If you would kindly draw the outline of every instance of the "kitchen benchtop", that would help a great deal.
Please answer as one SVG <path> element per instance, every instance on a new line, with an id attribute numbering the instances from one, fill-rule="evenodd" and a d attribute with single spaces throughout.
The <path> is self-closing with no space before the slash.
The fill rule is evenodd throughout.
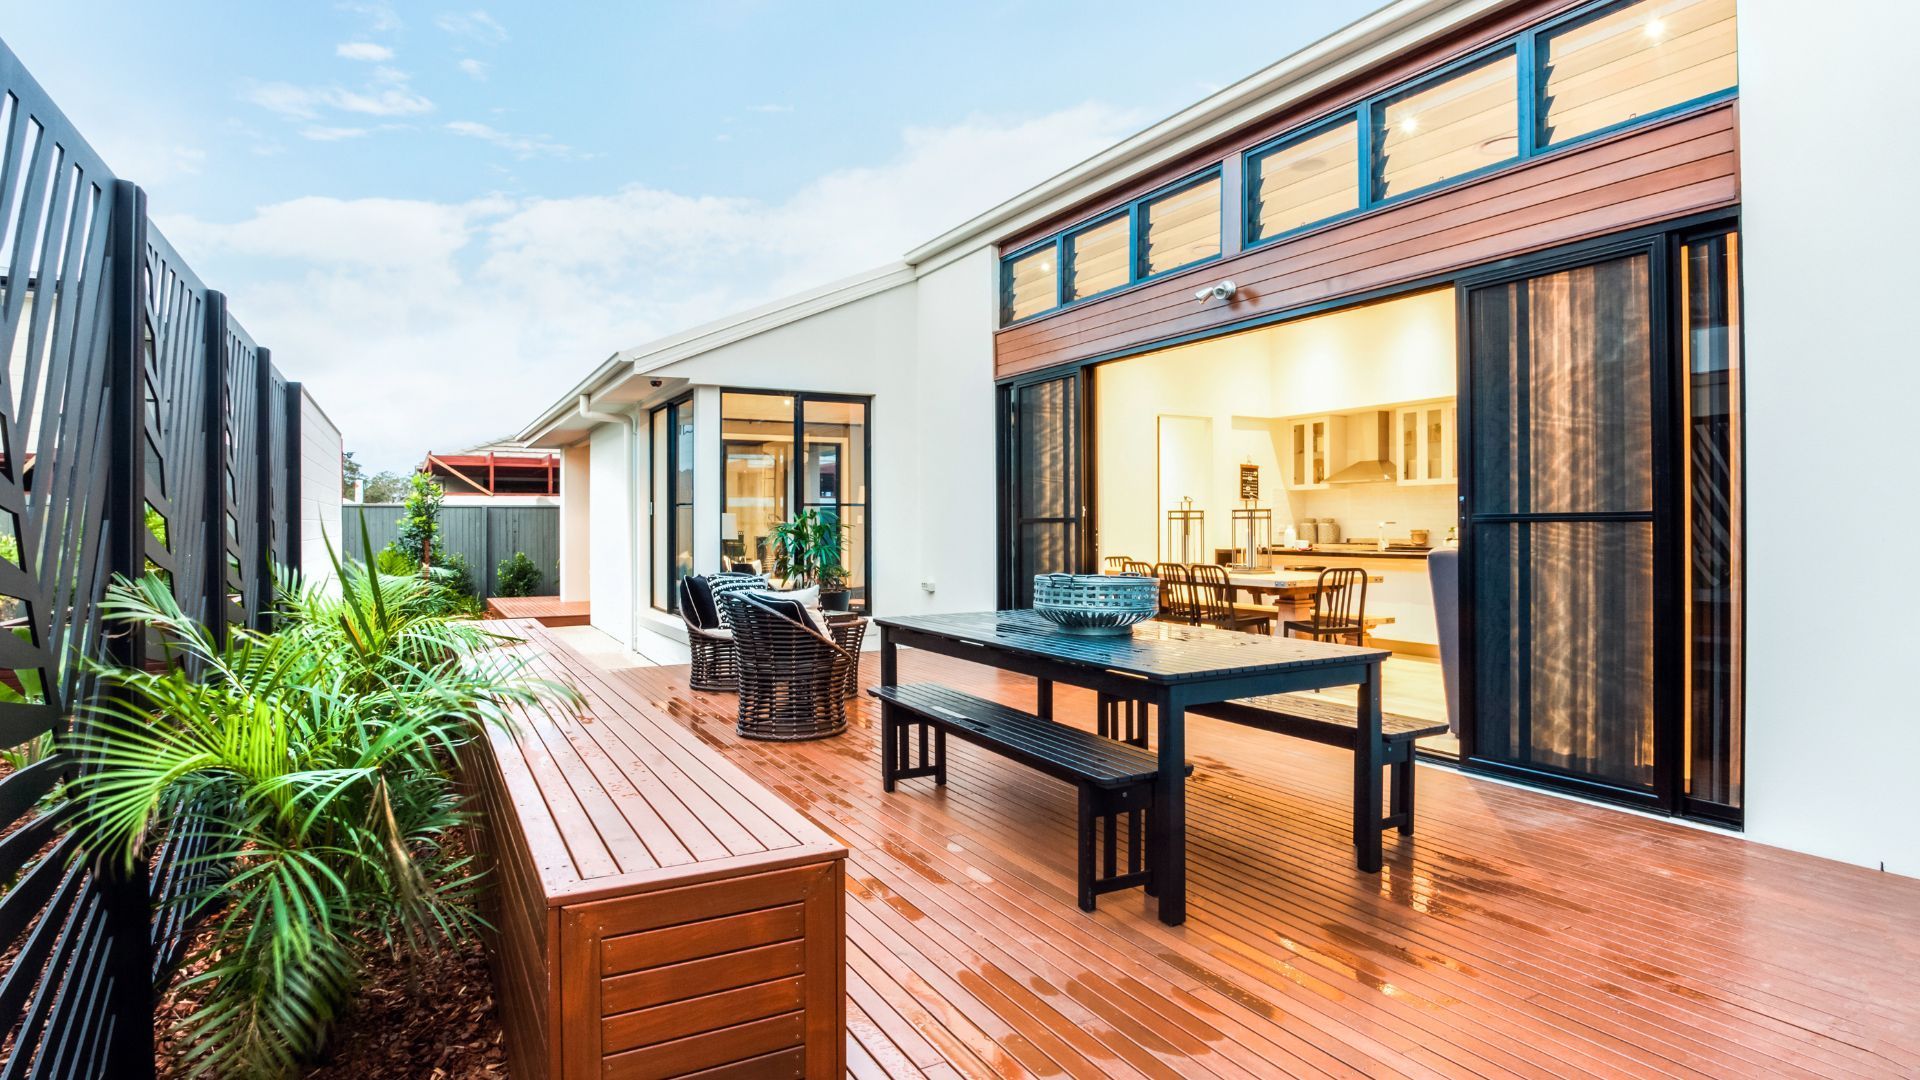
<path id="1" fill-rule="evenodd" d="M 1331 545 L 1318 545 L 1305 549 L 1275 550 L 1269 554 L 1277 568 L 1296 561 L 1314 556 L 1348 558 L 1367 558 L 1417 560 L 1425 560 L 1432 549 L 1420 550 L 1400 550 L 1380 551 L 1374 544 L 1360 545 L 1335 544 Z"/>

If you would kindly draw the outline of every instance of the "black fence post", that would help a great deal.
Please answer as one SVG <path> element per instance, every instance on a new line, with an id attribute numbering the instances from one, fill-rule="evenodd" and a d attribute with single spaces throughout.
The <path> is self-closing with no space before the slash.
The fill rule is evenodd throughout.
<path id="1" fill-rule="evenodd" d="M 302 569 L 303 559 L 302 452 L 303 448 L 302 411 L 303 390 L 300 382 L 287 382 L 285 386 L 285 424 L 287 465 L 285 478 L 284 507 L 286 533 L 283 543 L 287 565 L 298 573 Z"/>
<path id="2" fill-rule="evenodd" d="M 251 607 L 249 622 L 257 630 L 269 629 L 274 593 L 273 573 L 274 495 L 276 482 L 280 481 L 274 470 L 273 426 L 274 422 L 271 351 L 261 346 L 257 351 L 253 392 L 255 396 L 253 450 L 255 461 L 255 505 L 251 510 L 256 520 L 252 532 L 254 550 L 245 554 L 255 586 L 246 601 Z"/>
<path id="3" fill-rule="evenodd" d="M 144 573 L 147 530 L 145 519 L 145 428 L 142 412 L 145 393 L 143 274 L 147 242 L 144 192 L 127 181 L 114 181 L 106 289 L 111 308 L 106 370 L 108 446 L 108 492 L 101 524 L 109 572 L 131 580 Z M 154 1047 L 153 1028 L 154 1003 L 149 884 L 145 860 L 138 860 L 131 871 L 110 861 L 95 865 L 105 909 L 105 942 L 110 1001 L 108 1014 L 115 1018 L 108 1053 L 111 1076 L 153 1076 Z M 104 643 L 107 660 L 121 667 L 139 667 L 145 663 L 145 634 L 109 627 Z"/>
<path id="4" fill-rule="evenodd" d="M 204 624 L 217 645 L 226 640 L 228 575 L 227 516 L 227 428 L 229 417 L 227 397 L 227 372 L 229 364 L 227 300 L 224 294 L 211 289 L 206 292 L 205 315 L 205 361 L 202 371 L 203 418 L 203 481 L 205 493 L 205 545 L 201 556 L 206 559 Z"/>

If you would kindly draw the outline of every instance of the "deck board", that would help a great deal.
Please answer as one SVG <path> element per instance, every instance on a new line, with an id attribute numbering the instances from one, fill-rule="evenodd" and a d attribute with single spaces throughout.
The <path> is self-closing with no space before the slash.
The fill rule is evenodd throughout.
<path id="1" fill-rule="evenodd" d="M 1381 875 L 1356 872 L 1349 848 L 1350 756 L 1338 750 L 1194 717 L 1189 724 L 1190 918 L 1182 928 L 1160 925 L 1139 892 L 1109 893 L 1090 917 L 1075 907 L 1073 789 L 963 743 L 951 743 L 950 786 L 905 780 L 893 796 L 880 792 L 876 707 L 862 696 L 842 737 L 804 744 L 752 743 L 733 734 L 732 695 L 690 692 L 683 668 L 600 669 L 555 641 L 541 642 L 594 698 L 620 698 L 622 723 L 661 725 L 716 751 L 847 847 L 848 1069 L 857 1076 L 1565 1076 L 1896 1076 L 1920 1073 L 1920 1009 L 1911 975 L 1920 958 L 1920 883 L 1424 766 L 1418 836 L 1388 841 Z M 904 649 L 901 678 L 944 682 L 1012 705 L 1032 703 L 1030 680 Z M 1092 696 L 1060 687 L 1058 716 L 1091 727 Z"/>

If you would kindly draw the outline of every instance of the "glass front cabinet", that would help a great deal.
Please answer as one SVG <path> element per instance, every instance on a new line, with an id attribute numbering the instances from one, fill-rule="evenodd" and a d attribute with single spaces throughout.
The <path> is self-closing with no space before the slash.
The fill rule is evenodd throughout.
<path id="1" fill-rule="evenodd" d="M 1400 407 L 1396 412 L 1396 432 L 1397 480 L 1402 485 L 1431 485 L 1456 483 L 1456 440 L 1457 407 L 1452 401 L 1446 401 Z"/>

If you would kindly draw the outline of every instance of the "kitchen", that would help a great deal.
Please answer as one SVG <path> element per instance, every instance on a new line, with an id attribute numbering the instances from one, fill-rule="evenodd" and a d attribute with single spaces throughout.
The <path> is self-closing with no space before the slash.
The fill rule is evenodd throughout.
<path id="1" fill-rule="evenodd" d="M 1427 553 L 1456 542 L 1456 362 L 1454 290 L 1442 288 L 1109 362 L 1096 368 L 1093 389 L 1095 554 L 1154 562 L 1209 562 L 1231 566 L 1241 599 L 1299 603 L 1299 618 L 1311 613 L 1311 575 L 1326 567 L 1359 566 L 1369 574 L 1366 608 L 1371 643 L 1394 651 L 1385 686 L 1389 710 L 1444 718 L 1434 606 L 1426 572 Z"/>

